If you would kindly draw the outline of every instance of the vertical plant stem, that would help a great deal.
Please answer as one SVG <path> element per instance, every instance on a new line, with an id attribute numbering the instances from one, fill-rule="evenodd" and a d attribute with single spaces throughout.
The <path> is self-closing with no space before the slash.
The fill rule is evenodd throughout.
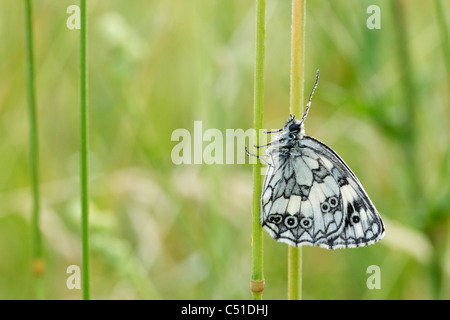
<path id="1" fill-rule="evenodd" d="M 80 170 L 81 192 L 81 218 L 82 240 L 82 296 L 84 300 L 90 299 L 90 280 L 89 247 L 89 223 L 88 219 L 89 215 L 88 196 L 88 130 L 87 107 L 87 38 L 86 40 L 87 31 L 86 0 L 80 0 L 80 72 L 80 147 Z"/>
<path id="2" fill-rule="evenodd" d="M 35 277 L 41 277 L 44 271 L 44 264 L 42 256 L 42 245 L 40 228 L 39 224 L 40 210 L 39 174 L 38 172 L 39 162 L 38 130 L 37 123 L 34 78 L 34 60 L 32 30 L 32 13 L 31 0 L 25 0 L 25 22 L 26 26 L 25 31 L 27 68 L 26 66 L 27 80 L 28 102 L 29 117 L 30 169 L 33 202 L 32 207 L 31 227 L 32 247 L 32 272 Z M 40 279 L 36 284 L 35 290 L 37 298 L 42 298 L 42 289 Z"/>
<path id="3" fill-rule="evenodd" d="M 306 0 L 292 0 L 292 9 L 291 42 L 291 58 L 290 89 L 290 113 L 293 114 L 301 115 L 303 105 L 302 100 L 304 96 L 304 72 L 303 68 L 304 56 L 305 14 L 305 4 Z"/>
<path id="4" fill-rule="evenodd" d="M 288 300 L 297 300 L 301 299 L 301 288 L 302 260 L 301 262 L 302 254 L 302 248 L 298 247 L 288 246 Z"/>
<path id="5" fill-rule="evenodd" d="M 253 295 L 253 299 L 258 300 L 262 299 L 262 293 L 264 288 L 263 265 L 263 239 L 262 228 L 260 222 L 260 197 L 262 189 L 261 172 L 261 163 L 257 160 L 253 167 L 253 191 L 252 214 L 252 266 L 251 283 L 250 287 Z M 256 145 L 259 145 L 259 133 L 263 126 L 264 89 L 264 72 L 265 50 L 265 22 L 266 0 L 256 0 L 256 49 L 254 82 L 254 118 L 253 123 L 255 131 L 255 135 L 254 140 Z"/>
<path id="6" fill-rule="evenodd" d="M 290 114 L 296 114 L 300 117 L 302 113 L 301 110 L 303 105 L 302 100 L 304 96 L 304 75 L 304 51 L 305 19 L 305 14 L 306 0 L 292 0 L 292 15 L 291 38 L 291 62 L 290 85 Z M 302 248 L 288 246 L 288 300 L 295 300 L 301 299 L 302 269 Z"/>

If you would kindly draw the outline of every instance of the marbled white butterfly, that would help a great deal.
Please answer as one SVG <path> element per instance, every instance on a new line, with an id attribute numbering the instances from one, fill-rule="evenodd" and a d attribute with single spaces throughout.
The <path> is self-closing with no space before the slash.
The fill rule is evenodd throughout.
<path id="1" fill-rule="evenodd" d="M 269 144 L 260 147 L 268 146 L 267 153 L 269 161 L 259 158 L 269 166 L 265 178 L 261 198 L 261 224 L 275 240 L 297 247 L 304 245 L 318 246 L 329 249 L 344 248 L 351 248 L 370 245 L 383 238 L 385 231 L 385 227 L 379 214 L 356 176 L 335 151 L 318 140 L 305 135 L 304 125 L 311 103 L 311 99 L 318 83 L 319 73 L 317 70 L 316 81 L 308 101 L 304 115 L 300 120 L 291 115 L 282 129 L 266 133 L 278 133 Z"/>

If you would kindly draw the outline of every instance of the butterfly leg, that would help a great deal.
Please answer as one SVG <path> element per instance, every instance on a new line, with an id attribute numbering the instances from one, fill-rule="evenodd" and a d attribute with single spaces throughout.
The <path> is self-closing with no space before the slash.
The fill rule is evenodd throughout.
<path id="1" fill-rule="evenodd" d="M 278 133 L 282 131 L 283 129 L 284 128 L 279 128 L 281 129 L 273 130 L 266 131 L 263 133 L 267 134 Z"/>
<path id="2" fill-rule="evenodd" d="M 273 165 L 268 162 L 263 158 L 262 157 L 255 154 L 249 152 L 247 148 L 247 146 L 245 146 L 245 150 L 247 155 L 249 156 L 253 156 L 257 158 L 262 162 L 269 166 L 271 166 Z"/>
<path id="3" fill-rule="evenodd" d="M 261 146 L 252 145 L 256 148 L 261 148 L 265 147 L 270 146 L 272 142 L 269 143 L 265 145 L 259 145 Z"/>

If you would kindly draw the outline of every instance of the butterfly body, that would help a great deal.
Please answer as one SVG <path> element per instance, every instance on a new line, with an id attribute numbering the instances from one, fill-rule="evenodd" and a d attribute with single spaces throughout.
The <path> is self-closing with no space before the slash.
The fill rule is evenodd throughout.
<path id="1" fill-rule="evenodd" d="M 318 140 L 305 135 L 303 123 L 306 117 L 307 110 L 302 119 L 298 120 L 292 115 L 283 127 L 270 143 L 267 152 L 270 160 L 263 186 L 261 197 L 261 224 L 275 240 L 294 246 L 311 245 L 329 249 L 362 247 L 375 243 L 384 236 L 385 229 L 381 217 L 356 176 L 340 157 L 330 148 Z"/>

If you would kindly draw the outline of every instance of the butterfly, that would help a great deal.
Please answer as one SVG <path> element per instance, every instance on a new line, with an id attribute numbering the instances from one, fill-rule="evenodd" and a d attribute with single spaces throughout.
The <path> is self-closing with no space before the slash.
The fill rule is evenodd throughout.
<path id="1" fill-rule="evenodd" d="M 305 135 L 304 123 L 311 105 L 311 98 L 317 86 L 319 77 L 319 71 L 317 71 L 315 84 L 310 95 L 304 115 L 300 120 L 291 115 L 282 129 L 266 132 L 268 133 L 278 133 L 268 145 L 254 147 L 268 147 L 266 153 L 270 161 L 265 161 L 262 157 L 246 152 L 250 155 L 257 157 L 268 165 L 261 196 L 261 223 L 265 230 L 276 240 L 297 247 L 304 245 L 317 246 L 328 249 L 347 248 L 352 248 L 370 245 L 382 239 L 385 233 L 384 224 L 378 212 L 357 177 L 336 152 L 323 143 L 316 139 Z"/>

